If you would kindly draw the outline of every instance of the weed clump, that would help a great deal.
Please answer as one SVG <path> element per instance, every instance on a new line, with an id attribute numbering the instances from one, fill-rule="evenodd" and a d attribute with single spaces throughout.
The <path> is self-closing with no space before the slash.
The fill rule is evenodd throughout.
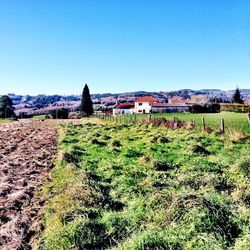
<path id="1" fill-rule="evenodd" d="M 120 147 L 121 145 L 121 141 L 119 140 L 113 140 L 111 144 L 113 147 Z"/>
<path id="2" fill-rule="evenodd" d="M 63 156 L 63 159 L 68 163 L 74 163 L 74 162 L 78 163 L 79 159 L 73 155 L 67 152 L 65 152 Z"/>
<path id="3" fill-rule="evenodd" d="M 78 225 L 75 230 L 74 235 L 74 240 L 78 249 L 102 249 L 106 246 L 108 245 L 107 237 L 105 227 L 105 225 L 95 220 L 87 220 L 87 221 Z"/>
<path id="4" fill-rule="evenodd" d="M 158 134 L 153 136 L 152 135 L 151 142 L 154 143 L 158 142 L 161 143 L 169 143 L 170 142 L 168 138 L 167 137 L 160 134 Z"/>
<path id="5" fill-rule="evenodd" d="M 250 160 L 247 160 L 243 161 L 240 165 L 240 170 L 241 168 L 244 173 L 245 174 L 249 177 L 250 177 Z"/>
<path id="6" fill-rule="evenodd" d="M 167 171 L 173 169 L 174 167 L 173 165 L 167 162 L 163 161 L 157 161 L 157 160 L 153 162 L 153 168 L 157 171 Z"/>
<path id="7" fill-rule="evenodd" d="M 105 134 L 102 136 L 103 140 L 110 140 L 112 137 L 108 135 Z"/>
<path id="8" fill-rule="evenodd" d="M 169 139 L 167 137 L 163 136 L 158 139 L 160 143 L 169 143 Z"/>
<path id="9" fill-rule="evenodd" d="M 135 148 L 127 148 L 129 149 L 125 150 L 124 155 L 125 157 L 132 158 L 137 158 L 143 155 L 144 154 L 137 149 Z"/>
<path id="10" fill-rule="evenodd" d="M 79 139 L 71 137 L 67 138 L 64 138 L 62 142 L 65 143 L 69 144 L 72 143 L 78 143 L 79 141 Z"/>
<path id="11" fill-rule="evenodd" d="M 101 146 L 105 146 L 108 144 L 106 142 L 97 140 L 98 139 L 94 138 L 91 140 L 91 143 L 97 145 Z"/>
<path id="12" fill-rule="evenodd" d="M 198 145 L 196 145 L 192 147 L 192 152 L 195 153 L 206 155 L 210 155 L 211 153 L 203 147 Z"/>

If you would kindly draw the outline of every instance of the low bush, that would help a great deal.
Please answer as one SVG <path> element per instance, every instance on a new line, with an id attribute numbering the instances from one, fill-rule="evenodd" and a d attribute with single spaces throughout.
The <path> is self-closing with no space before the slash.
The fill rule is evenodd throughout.
<path id="1" fill-rule="evenodd" d="M 190 107 L 190 112 L 193 113 L 216 113 L 220 112 L 221 108 L 220 110 L 220 104 L 214 103 L 210 104 L 194 104 L 191 106 Z"/>
<path id="2" fill-rule="evenodd" d="M 64 108 L 63 108 L 56 110 L 52 111 L 50 115 L 51 115 L 52 119 L 68 119 L 69 117 L 69 110 Z"/>

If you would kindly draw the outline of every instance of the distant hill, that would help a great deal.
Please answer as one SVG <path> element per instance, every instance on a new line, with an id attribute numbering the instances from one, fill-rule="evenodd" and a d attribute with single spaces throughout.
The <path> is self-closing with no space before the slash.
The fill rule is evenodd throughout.
<path id="1" fill-rule="evenodd" d="M 181 89 L 174 91 L 164 91 L 156 92 L 140 91 L 120 93 L 99 93 L 91 95 L 93 102 L 97 110 L 103 107 L 111 107 L 118 103 L 122 103 L 135 100 L 134 98 L 147 95 L 152 95 L 162 100 L 163 101 L 167 101 L 168 98 L 175 97 L 181 97 L 185 99 L 190 99 L 194 95 L 202 94 L 207 95 L 209 99 L 216 97 L 219 102 L 230 102 L 232 94 L 234 93 L 234 90 L 230 90 L 226 91 L 218 89 L 202 89 L 198 90 L 186 89 Z M 44 113 L 44 112 L 62 107 L 68 108 L 71 110 L 75 110 L 79 107 L 80 101 L 80 95 L 70 95 L 66 96 L 56 95 L 41 95 L 33 96 L 27 95 L 23 96 L 21 95 L 17 95 L 13 93 L 9 93 L 8 96 L 12 99 L 16 109 L 16 112 L 24 112 L 32 114 L 35 113 Z M 242 95 L 245 100 L 249 103 L 250 99 L 250 89 L 240 89 Z"/>
<path id="2" fill-rule="evenodd" d="M 234 90 L 230 90 L 226 91 L 218 89 L 202 89 L 198 90 L 186 89 L 182 89 L 174 91 L 162 91 L 158 92 L 138 91 L 133 92 L 113 93 L 104 93 L 92 94 L 92 99 L 101 99 L 109 97 L 114 97 L 131 95 L 137 97 L 137 96 L 152 95 L 164 95 L 168 97 L 175 96 L 179 96 L 185 98 L 189 98 L 193 95 L 202 94 L 213 95 L 217 97 L 221 97 L 230 98 L 234 92 Z M 17 95 L 13 93 L 9 93 L 8 95 L 13 101 L 15 105 L 23 103 L 33 103 L 39 105 L 45 105 L 54 103 L 60 101 L 80 101 L 80 95 L 70 95 L 66 96 L 56 95 L 41 95 L 33 96 L 27 95 L 23 96 L 21 95 Z M 244 98 L 250 98 L 250 89 L 240 89 L 241 93 Z"/>

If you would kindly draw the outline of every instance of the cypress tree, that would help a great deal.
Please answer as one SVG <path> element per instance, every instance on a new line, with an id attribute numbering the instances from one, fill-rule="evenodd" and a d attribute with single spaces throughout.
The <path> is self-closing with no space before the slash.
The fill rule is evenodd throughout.
<path id="1" fill-rule="evenodd" d="M 92 115 L 93 113 L 93 105 L 90 94 L 89 89 L 87 84 L 86 83 L 83 89 L 82 96 L 81 100 L 80 109 L 81 114 L 88 117 Z"/>
<path id="2" fill-rule="evenodd" d="M 237 87 L 232 97 L 232 103 L 235 103 L 244 104 L 244 100 L 242 98 L 241 93 L 238 87 Z"/>

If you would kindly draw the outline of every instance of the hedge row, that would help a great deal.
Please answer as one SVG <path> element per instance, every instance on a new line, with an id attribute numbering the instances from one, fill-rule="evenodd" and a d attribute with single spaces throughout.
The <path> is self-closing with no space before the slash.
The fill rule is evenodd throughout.
<path id="1" fill-rule="evenodd" d="M 193 113 L 216 113 L 220 112 L 220 104 L 214 103 L 210 104 L 194 104 L 191 106 L 190 107 L 190 112 Z"/>
<path id="2" fill-rule="evenodd" d="M 233 112 L 242 113 L 250 113 L 250 104 L 222 104 L 220 105 L 221 107 L 221 111 Z"/>

